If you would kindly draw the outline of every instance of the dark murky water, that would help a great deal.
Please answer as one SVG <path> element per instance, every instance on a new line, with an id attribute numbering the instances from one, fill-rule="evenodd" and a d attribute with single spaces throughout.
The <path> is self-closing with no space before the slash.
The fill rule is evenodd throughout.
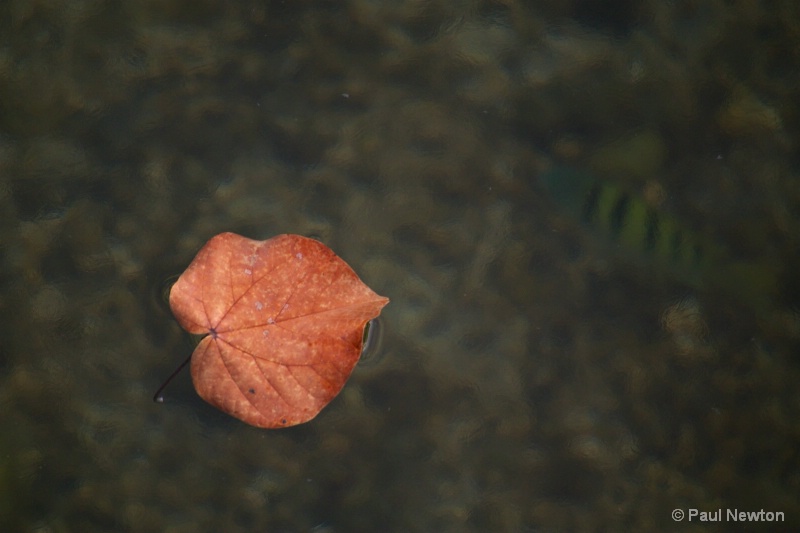
<path id="1" fill-rule="evenodd" d="M 800 286 L 794 273 L 800 260 L 800 185 L 797 162 L 798 10 L 794 2 L 527 2 L 49 2 L 9 1 L 0 9 L 0 529 L 11 531 L 445 531 L 684 530 L 705 525 L 689 513 L 723 511 L 719 531 L 741 528 L 726 510 L 782 512 L 784 522 L 745 526 L 790 531 L 800 526 L 799 410 Z M 226 230 L 261 239 L 286 232 L 318 237 L 349 262 L 370 286 L 393 301 L 382 313 L 380 350 L 358 366 L 342 393 L 315 420 L 292 429 L 268 431 L 251 428 L 211 408 L 194 395 L 188 373 L 171 384 L 164 404 L 150 401 L 161 380 L 192 350 L 193 340 L 172 319 L 162 292 L 209 237 Z M 696 281 L 675 270 L 670 262 L 614 238 L 625 224 L 645 224 L 630 205 L 667 212 L 709 249 L 726 249 Z M 610 211 L 612 235 L 569 214 L 536 179 L 556 162 L 595 176 L 601 190 L 626 191 L 626 200 Z M 729 277 L 731 263 L 753 268 Z M 675 508 L 688 514 L 676 524 Z"/>

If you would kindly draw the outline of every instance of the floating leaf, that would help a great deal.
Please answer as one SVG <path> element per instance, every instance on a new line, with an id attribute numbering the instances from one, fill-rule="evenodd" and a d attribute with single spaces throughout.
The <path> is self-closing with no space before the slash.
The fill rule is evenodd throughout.
<path id="1" fill-rule="evenodd" d="M 251 425 L 267 428 L 292 426 L 310 420 L 337 395 L 350 375 L 361 353 L 365 326 L 389 301 L 366 286 L 349 266 L 330 249 L 318 241 L 297 235 L 282 235 L 263 241 L 252 240 L 232 233 L 224 233 L 211 238 L 170 290 L 170 307 L 183 328 L 193 334 L 207 334 L 199 343 L 191 357 L 191 375 L 196 390 L 201 397 L 221 410 Z"/>

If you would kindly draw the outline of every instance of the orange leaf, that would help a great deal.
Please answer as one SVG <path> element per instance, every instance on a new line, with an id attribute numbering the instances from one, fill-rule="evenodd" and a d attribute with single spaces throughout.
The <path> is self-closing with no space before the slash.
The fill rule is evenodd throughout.
<path id="1" fill-rule="evenodd" d="M 183 328 L 194 334 L 206 334 L 192 354 L 191 373 L 196 392 L 204 399 L 221 410 L 251 425 L 267 428 L 292 426 L 310 420 L 339 393 L 360 357 L 365 326 L 389 301 L 366 286 L 346 263 L 321 242 L 297 235 L 280 235 L 264 241 L 256 241 L 231 233 L 223 233 L 210 239 L 170 290 L 170 308 Z"/>

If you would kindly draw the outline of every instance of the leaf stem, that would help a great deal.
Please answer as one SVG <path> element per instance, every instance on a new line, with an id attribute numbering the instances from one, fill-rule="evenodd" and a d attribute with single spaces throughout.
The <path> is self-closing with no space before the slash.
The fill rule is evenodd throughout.
<path id="1" fill-rule="evenodd" d="M 183 369 L 187 365 L 191 359 L 191 355 L 190 354 L 177 368 L 162 384 L 158 389 L 153 397 L 153 401 L 157 403 L 163 403 L 164 399 L 161 394 L 167 386 Z"/>

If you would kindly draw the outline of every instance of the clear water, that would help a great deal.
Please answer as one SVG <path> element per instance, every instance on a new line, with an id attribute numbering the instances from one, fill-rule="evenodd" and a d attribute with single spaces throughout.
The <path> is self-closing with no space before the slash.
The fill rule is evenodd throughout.
<path id="1" fill-rule="evenodd" d="M 798 462 L 800 291 L 794 275 L 800 231 L 796 93 L 798 12 L 795 3 L 684 2 L 441 2 L 5 2 L 0 10 L 0 530 L 41 532 L 94 531 L 579 531 L 684 529 L 691 510 L 783 511 L 785 522 L 753 526 L 789 531 L 800 526 Z M 341 393 L 315 420 L 295 428 L 268 431 L 251 428 L 211 408 L 196 396 L 187 373 L 173 381 L 163 404 L 151 401 L 158 384 L 192 351 L 194 341 L 175 324 L 163 293 L 209 237 L 224 230 L 262 239 L 285 231 L 319 238 L 347 260 L 375 291 L 392 299 L 381 318 L 380 354 L 370 352 Z M 773 280 L 777 291 L 753 303 L 725 280 L 710 287 L 687 285 L 668 268 L 607 242 L 556 206 L 536 178 L 552 162 L 578 166 L 664 210 Z M 742 526 L 725 521 L 707 526 L 723 531 Z M 677 524 L 674 508 L 688 514 Z"/>

